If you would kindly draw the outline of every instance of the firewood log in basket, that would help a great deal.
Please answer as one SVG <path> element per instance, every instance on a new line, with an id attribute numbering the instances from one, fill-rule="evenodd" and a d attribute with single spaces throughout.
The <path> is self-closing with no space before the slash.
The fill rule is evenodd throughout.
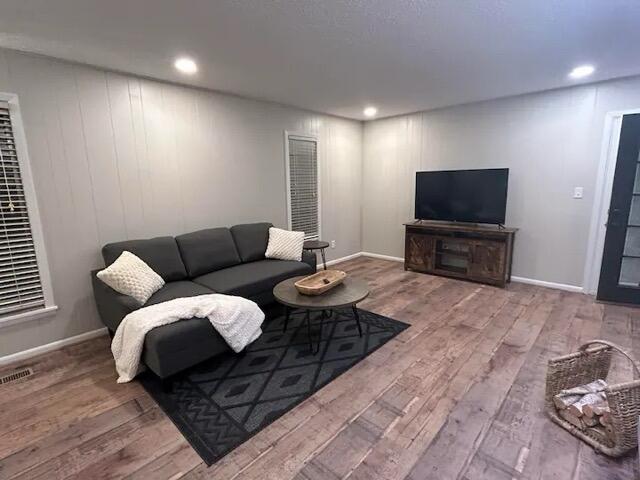
<path id="1" fill-rule="evenodd" d="M 553 421 L 604 454 L 615 457 L 622 455 L 638 446 L 637 427 L 640 410 L 640 369 L 636 361 L 622 349 L 613 343 L 602 340 L 593 340 L 582 345 L 577 352 L 548 360 L 545 401 L 547 413 Z M 635 379 L 625 383 L 607 384 L 603 381 L 608 376 L 611 365 L 611 359 L 614 352 L 626 357 L 632 364 Z"/>

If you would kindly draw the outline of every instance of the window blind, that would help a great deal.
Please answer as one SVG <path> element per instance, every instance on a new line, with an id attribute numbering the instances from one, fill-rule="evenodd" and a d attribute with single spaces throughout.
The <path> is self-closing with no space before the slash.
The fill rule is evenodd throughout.
<path id="1" fill-rule="evenodd" d="M 0 319 L 5 316 L 44 307 L 45 301 L 36 257 L 36 253 L 17 154 L 8 103 L 0 101 Z"/>
<path id="2" fill-rule="evenodd" d="M 291 216 L 291 230 L 305 232 L 305 239 L 317 239 L 319 234 L 318 178 L 317 145 L 316 140 L 289 137 L 289 189 Z"/>

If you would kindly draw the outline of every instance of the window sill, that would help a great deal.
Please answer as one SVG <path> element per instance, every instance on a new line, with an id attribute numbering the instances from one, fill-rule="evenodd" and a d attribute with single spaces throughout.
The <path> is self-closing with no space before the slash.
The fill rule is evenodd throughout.
<path id="1" fill-rule="evenodd" d="M 31 311 L 8 316 L 4 318 L 0 319 L 0 328 L 20 323 L 50 316 L 56 313 L 58 307 L 54 305 Z"/>

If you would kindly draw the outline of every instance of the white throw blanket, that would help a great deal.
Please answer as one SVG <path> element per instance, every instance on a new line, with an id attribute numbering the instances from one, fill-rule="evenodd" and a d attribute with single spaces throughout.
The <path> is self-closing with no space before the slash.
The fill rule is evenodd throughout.
<path id="1" fill-rule="evenodd" d="M 125 317 L 115 332 L 111 347 L 119 376 L 118 383 L 124 383 L 132 380 L 139 371 L 141 355 L 146 334 L 154 328 L 194 317 L 208 318 L 213 326 L 235 352 L 239 352 L 261 335 L 261 325 L 264 319 L 264 314 L 254 302 L 241 297 L 218 294 L 209 294 L 194 297 L 180 298 L 138 309 Z"/>

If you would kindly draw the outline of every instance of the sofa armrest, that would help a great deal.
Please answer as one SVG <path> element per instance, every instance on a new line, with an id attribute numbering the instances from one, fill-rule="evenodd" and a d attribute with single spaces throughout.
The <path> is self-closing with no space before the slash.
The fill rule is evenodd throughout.
<path id="1" fill-rule="evenodd" d="M 139 308 L 137 301 L 132 297 L 120 293 L 114 290 L 99 279 L 96 274 L 100 270 L 96 270 L 91 272 L 92 283 L 95 301 L 101 319 L 103 323 L 111 332 L 115 332 L 117 328 L 126 315 Z"/>
<path id="2" fill-rule="evenodd" d="M 312 251 L 308 251 L 304 250 L 302 254 L 302 262 L 308 264 L 312 269 L 312 270 L 314 274 L 317 270 L 317 260 L 316 253 Z"/>

